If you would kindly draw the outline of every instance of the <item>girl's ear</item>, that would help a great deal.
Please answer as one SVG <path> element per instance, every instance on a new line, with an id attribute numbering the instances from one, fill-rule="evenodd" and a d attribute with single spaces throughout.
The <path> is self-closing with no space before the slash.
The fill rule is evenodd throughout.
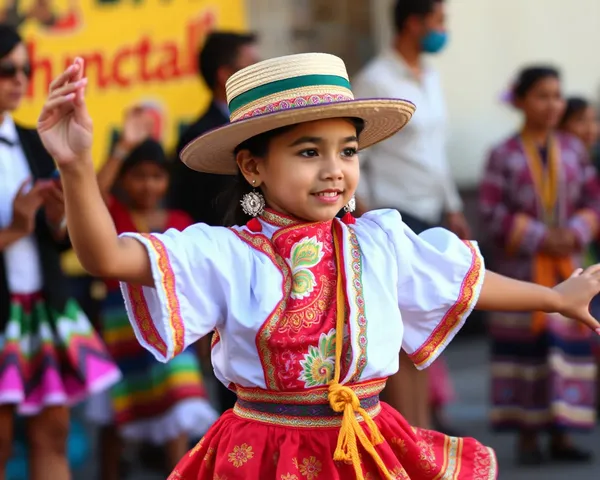
<path id="1" fill-rule="evenodd" d="M 236 154 L 236 161 L 240 170 L 242 174 L 248 182 L 250 184 L 254 187 L 258 187 L 262 183 L 258 166 L 259 160 L 255 156 L 251 155 L 250 150 L 242 150 Z"/>

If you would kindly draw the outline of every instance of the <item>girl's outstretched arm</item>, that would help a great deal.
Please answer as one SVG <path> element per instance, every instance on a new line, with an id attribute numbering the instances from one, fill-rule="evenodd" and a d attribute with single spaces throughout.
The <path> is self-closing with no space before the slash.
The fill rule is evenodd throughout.
<path id="1" fill-rule="evenodd" d="M 83 267 L 94 276 L 114 278 L 130 283 L 153 286 L 151 267 L 146 250 L 137 240 L 130 238 L 119 238 L 98 186 L 91 155 L 92 137 L 92 121 L 85 106 L 84 93 L 87 79 L 83 77 L 84 61 L 78 57 L 70 67 L 51 83 L 48 97 L 38 120 L 38 130 L 45 147 L 55 160 L 60 171 L 65 200 L 68 231 L 75 251 Z"/>
<path id="2" fill-rule="evenodd" d="M 476 308 L 482 310 L 507 311 L 541 311 L 549 313 L 555 312 L 582 322 L 600 334 L 600 323 L 592 317 L 589 311 L 589 304 L 591 300 L 600 290 L 600 265 L 595 265 L 584 270 L 580 269 L 576 270 L 570 278 L 553 288 L 549 288 L 531 283 L 516 280 L 488 271 L 486 272 L 484 281 Z"/>

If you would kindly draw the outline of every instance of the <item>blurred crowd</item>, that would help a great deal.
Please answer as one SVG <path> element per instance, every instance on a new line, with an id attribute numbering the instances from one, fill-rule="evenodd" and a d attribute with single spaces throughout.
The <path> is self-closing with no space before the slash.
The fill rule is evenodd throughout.
<path id="1" fill-rule="evenodd" d="M 27 419 L 25 426 L 31 479 L 68 478 L 69 407 L 86 398 L 85 419 L 99 426 L 100 479 L 109 480 L 125 478 L 129 445 L 140 443 L 160 446 L 159 455 L 145 454 L 146 461 L 167 473 L 222 412 L 235 404 L 235 394 L 214 378 L 210 357 L 210 335 L 166 365 L 158 362 L 137 343 L 126 316 L 118 282 L 87 277 L 66 278 L 60 270 L 59 253 L 69 248 L 59 179 L 35 132 L 15 124 L 11 117 L 25 95 L 31 75 L 27 49 L 14 29 L 0 26 L 0 250 L 0 324 L 0 480 L 15 451 L 15 411 Z M 479 210 L 485 236 L 479 237 L 489 267 L 507 276 L 553 286 L 577 267 L 597 262 L 600 257 L 600 206 L 598 113 L 591 99 L 564 96 L 559 68 L 549 64 L 521 65 L 499 108 L 516 109 L 521 116 L 521 128 L 491 147 L 480 185 Z M 473 236 L 458 189 L 452 178 L 446 152 L 448 120 L 439 72 L 428 62 L 427 55 L 442 54 L 448 38 L 443 0 L 401 0 L 395 5 L 392 18 L 395 33 L 391 45 L 370 61 L 352 81 L 356 97 L 404 97 L 418 106 L 414 118 L 406 129 L 362 154 L 362 177 L 357 199 L 358 213 L 377 208 L 397 208 L 406 224 L 416 232 L 443 225 L 465 240 Z M 155 135 L 157 119 L 143 104 L 125 111 L 120 131 L 98 173 L 98 184 L 119 232 L 162 232 L 170 228 L 183 229 L 196 222 L 228 226 L 229 192 L 238 178 L 190 171 L 177 157 L 189 140 L 230 121 L 225 85 L 230 75 L 260 60 L 256 33 L 212 32 L 198 52 L 198 75 L 213 95 L 207 107 L 183 133 L 174 152 L 166 151 Z M 556 315 L 491 313 L 488 317 L 492 352 L 491 424 L 494 429 L 516 433 L 516 462 L 538 465 L 548 459 L 570 462 L 591 461 L 591 453 L 571 441 L 571 430 L 591 430 L 596 424 L 599 352 L 593 336 L 568 319 Z M 383 397 L 415 426 L 455 433 L 460 426 L 450 425 L 443 408 L 456 397 L 444 359 L 420 373 L 403 353 L 400 372 L 389 380 Z M 600 301 L 593 302 L 592 313 L 600 313 Z"/>

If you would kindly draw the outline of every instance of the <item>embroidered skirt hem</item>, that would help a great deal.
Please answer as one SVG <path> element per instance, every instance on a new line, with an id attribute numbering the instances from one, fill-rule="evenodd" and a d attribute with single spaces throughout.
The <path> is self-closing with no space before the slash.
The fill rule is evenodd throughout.
<path id="1" fill-rule="evenodd" d="M 200 442 L 180 462 L 168 480 L 245 480 L 250 479 L 273 480 L 349 480 L 355 478 L 352 465 L 332 460 L 339 433 L 339 427 L 303 427 L 283 426 L 240 417 L 233 409 L 223 415 Z M 497 478 L 497 462 L 494 452 L 473 439 L 449 437 L 437 432 L 412 428 L 401 415 L 386 404 L 381 403 L 381 410 L 373 418 L 386 441 L 375 447 L 394 480 L 429 480 L 435 478 L 451 478 L 461 480 L 493 480 Z M 383 478 L 367 451 L 360 451 L 362 469 L 366 480 L 375 480 Z"/>

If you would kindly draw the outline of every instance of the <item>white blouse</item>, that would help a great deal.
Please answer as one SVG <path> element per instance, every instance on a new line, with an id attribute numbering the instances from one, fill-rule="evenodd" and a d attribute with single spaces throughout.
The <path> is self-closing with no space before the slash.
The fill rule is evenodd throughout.
<path id="1" fill-rule="evenodd" d="M 0 126 L 0 136 L 5 138 L 14 144 L 10 145 L 0 142 L 0 228 L 7 228 L 12 221 L 13 201 L 22 183 L 31 176 L 31 172 L 27 160 L 20 144 L 15 124 L 11 117 L 7 115 Z M 28 235 L 9 245 L 3 252 L 9 292 L 17 294 L 27 294 L 41 291 L 43 282 L 38 248 L 34 235 Z"/>
<path id="2" fill-rule="evenodd" d="M 305 388 L 325 384 L 328 378 L 317 378 L 313 365 L 331 366 L 331 305 L 335 300 L 335 251 L 330 231 L 337 232 L 342 260 L 348 316 L 347 333 L 344 340 L 347 364 L 342 383 L 385 378 L 398 371 L 398 351 L 403 347 L 418 368 L 425 368 L 433 362 L 461 327 L 476 303 L 484 277 L 484 262 L 475 243 L 462 241 L 445 229 L 435 228 L 418 236 L 403 224 L 399 213 L 393 210 L 379 210 L 365 214 L 350 226 L 337 219 L 321 224 L 280 225 L 287 219 L 260 218 L 261 232 L 256 232 L 247 227 L 225 228 L 196 224 L 181 232 L 170 230 L 162 234 L 122 234 L 138 239 L 146 248 L 151 261 L 155 288 L 121 284 L 128 314 L 139 342 L 159 360 L 165 362 L 211 331 L 216 330 L 212 355 L 216 375 L 225 384 L 272 389 Z"/>

